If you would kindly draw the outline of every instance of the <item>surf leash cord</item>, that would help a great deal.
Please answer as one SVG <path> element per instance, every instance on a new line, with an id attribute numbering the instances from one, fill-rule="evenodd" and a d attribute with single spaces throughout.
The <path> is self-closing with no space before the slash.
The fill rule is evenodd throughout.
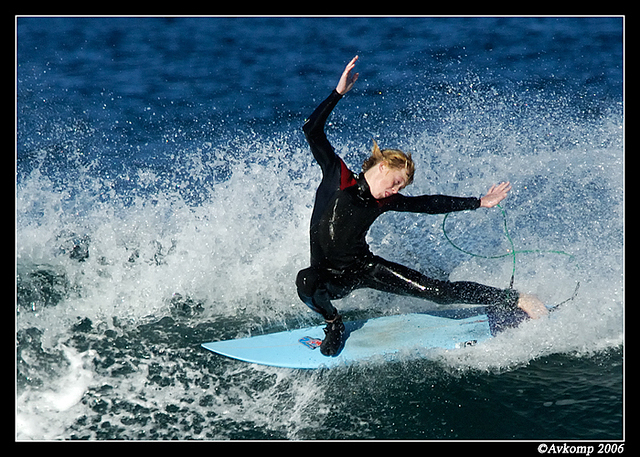
<path id="1" fill-rule="evenodd" d="M 538 249 L 528 250 L 516 250 L 514 243 L 510 235 L 507 220 L 506 212 L 499 203 L 497 206 L 500 210 L 502 215 L 504 232 L 510 246 L 510 252 L 489 256 L 479 254 L 467 251 L 454 243 L 450 237 L 446 229 L 446 223 L 447 219 L 451 213 L 446 213 L 443 219 L 442 226 L 442 230 L 445 237 L 449 244 L 457 250 L 463 253 L 473 257 L 488 259 L 498 259 L 507 257 L 511 257 L 513 265 L 510 281 L 509 289 L 513 289 L 516 270 L 516 258 L 518 254 L 524 254 L 535 253 L 542 254 L 549 253 L 567 256 L 572 259 L 576 259 L 573 255 L 561 250 L 542 250 Z M 573 295 L 568 299 L 554 306 L 554 309 L 563 304 L 574 299 L 577 294 L 580 285 L 579 281 Z"/>

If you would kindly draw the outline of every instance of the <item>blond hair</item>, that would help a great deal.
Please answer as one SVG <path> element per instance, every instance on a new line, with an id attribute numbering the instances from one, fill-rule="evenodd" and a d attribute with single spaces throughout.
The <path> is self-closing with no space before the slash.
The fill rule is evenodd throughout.
<path id="1" fill-rule="evenodd" d="M 407 177 L 406 186 L 412 183 L 414 176 L 415 167 L 410 153 L 406 153 L 400 150 L 394 149 L 387 149 L 381 150 L 375 140 L 373 140 L 373 149 L 370 157 L 365 160 L 362 167 L 364 173 L 379 163 L 384 162 L 390 167 L 388 168 L 405 170 Z"/>

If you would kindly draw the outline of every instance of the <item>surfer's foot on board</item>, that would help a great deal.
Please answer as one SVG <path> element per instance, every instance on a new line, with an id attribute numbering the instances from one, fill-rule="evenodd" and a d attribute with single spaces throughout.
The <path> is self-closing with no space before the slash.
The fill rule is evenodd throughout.
<path id="1" fill-rule="evenodd" d="M 325 337 L 320 346 L 320 352 L 326 356 L 334 356 L 340 351 L 343 341 L 343 335 L 345 331 L 345 327 L 342 321 L 342 317 L 339 315 L 331 321 L 327 321 L 327 325 L 324 329 Z"/>
<path id="2" fill-rule="evenodd" d="M 548 315 L 548 310 L 544 304 L 534 295 L 526 294 L 520 294 L 517 304 L 518 308 L 522 309 L 530 318 L 535 319 Z"/>

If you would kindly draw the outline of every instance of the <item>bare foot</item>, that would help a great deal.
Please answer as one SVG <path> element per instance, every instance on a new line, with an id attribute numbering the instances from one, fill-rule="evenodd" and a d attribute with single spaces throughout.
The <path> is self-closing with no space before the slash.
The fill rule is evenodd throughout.
<path id="1" fill-rule="evenodd" d="M 521 294 L 518 301 L 517 306 L 524 311 L 525 311 L 530 318 L 535 319 L 548 315 L 548 310 L 544 305 L 535 295 L 525 294 Z"/>

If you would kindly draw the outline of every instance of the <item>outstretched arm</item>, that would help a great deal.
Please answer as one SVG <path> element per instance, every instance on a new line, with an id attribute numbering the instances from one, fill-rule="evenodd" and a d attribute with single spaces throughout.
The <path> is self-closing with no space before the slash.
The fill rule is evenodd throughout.
<path id="1" fill-rule="evenodd" d="M 481 202 L 480 207 L 491 208 L 495 206 L 501 202 L 506 197 L 508 193 L 512 188 L 509 182 L 504 182 L 498 185 L 493 185 L 485 196 L 481 198 Z"/>
<path id="2" fill-rule="evenodd" d="M 396 194 L 385 199 L 386 210 L 435 214 L 442 214 L 456 211 L 473 210 L 481 207 L 490 208 L 495 206 L 503 200 L 511 189 L 511 183 L 508 182 L 497 185 L 493 185 L 485 196 L 480 199 L 476 198 L 455 197 L 440 195 L 425 195 L 414 197 L 410 197 L 400 194 Z"/>

